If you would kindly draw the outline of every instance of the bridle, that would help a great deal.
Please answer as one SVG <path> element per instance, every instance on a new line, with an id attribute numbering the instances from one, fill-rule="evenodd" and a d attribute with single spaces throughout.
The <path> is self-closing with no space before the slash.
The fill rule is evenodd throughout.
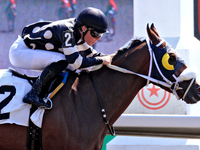
<path id="1" fill-rule="evenodd" d="M 179 78 L 181 75 L 180 73 L 179 77 L 176 77 L 174 73 L 172 76 L 175 80 L 175 82 L 173 82 L 167 79 L 163 74 L 160 69 L 156 60 L 154 52 L 153 52 L 149 42 L 149 39 L 146 39 L 146 41 L 150 55 L 150 63 L 148 76 L 150 76 L 150 75 L 152 68 L 152 62 L 153 64 L 152 57 L 153 57 L 154 62 L 158 71 L 159 71 L 159 73 L 162 77 L 164 81 L 169 85 L 165 87 L 168 87 L 176 97 L 177 99 L 181 99 L 181 97 L 178 96 L 177 91 L 177 90 L 181 90 L 184 88 L 179 87 L 178 80 L 179 82 Z M 192 85 L 195 80 L 195 78 L 192 78 L 192 79 L 185 92 L 182 98 L 182 99 L 184 99 Z M 158 47 L 164 43 L 166 41 L 162 39 L 156 46 L 157 47 Z M 149 80 L 147 80 L 147 85 L 149 84 Z"/>
<path id="2" fill-rule="evenodd" d="M 183 88 L 179 86 L 179 79 L 182 75 L 181 73 L 178 78 L 174 73 L 172 76 L 175 80 L 175 82 L 173 82 L 167 79 L 163 74 L 159 67 L 154 53 L 152 49 L 149 41 L 151 40 L 147 39 L 146 40 L 146 41 L 150 55 L 150 62 L 148 76 L 136 73 L 126 69 L 113 65 L 108 65 L 106 66 L 114 70 L 125 73 L 132 74 L 139 76 L 147 80 L 147 82 L 146 86 L 148 86 L 150 82 L 150 81 L 160 85 L 164 87 L 169 88 L 176 97 L 178 99 L 184 99 L 186 96 L 188 92 L 195 80 L 195 78 L 193 77 L 185 92 L 182 97 L 179 97 L 177 93 L 177 90 L 182 90 Z M 151 77 L 152 68 L 153 60 L 158 71 L 162 78 L 165 82 L 162 81 Z M 163 39 L 155 46 L 158 47 L 164 43 L 165 42 Z"/>
<path id="3" fill-rule="evenodd" d="M 167 79 L 162 72 L 159 67 L 154 53 L 149 42 L 151 40 L 147 39 L 146 40 L 146 41 L 150 55 L 150 62 L 148 76 L 136 73 L 131 71 L 111 64 L 107 65 L 108 68 L 124 73 L 126 73 L 136 75 L 141 77 L 147 80 L 147 86 L 149 85 L 150 81 L 163 86 L 164 87 L 169 88 L 176 97 L 177 99 L 181 99 L 182 98 L 178 96 L 177 91 L 177 90 L 181 90 L 184 88 L 180 87 L 178 82 L 181 81 L 180 78 L 182 76 L 182 72 L 179 76 L 180 77 L 176 77 L 175 72 L 172 76 L 175 80 L 175 82 L 173 82 Z M 93 68 L 92 68 L 89 74 L 90 78 L 92 82 L 98 97 L 100 103 L 101 109 L 102 114 L 104 122 L 107 126 L 111 135 L 115 135 L 115 131 L 113 127 L 109 125 L 109 121 L 107 119 L 106 113 L 99 93 L 97 88 L 93 80 L 92 73 L 92 71 L 94 71 L 102 67 L 104 65 L 99 65 Z M 153 60 L 159 73 L 163 79 L 163 81 L 156 79 L 151 77 L 152 68 Z M 195 78 L 193 77 L 184 94 L 183 95 L 182 99 L 184 99 L 195 80 Z M 155 46 L 158 47 L 164 43 L 165 42 L 163 39 Z M 164 81 L 166 82 L 163 82 Z"/>

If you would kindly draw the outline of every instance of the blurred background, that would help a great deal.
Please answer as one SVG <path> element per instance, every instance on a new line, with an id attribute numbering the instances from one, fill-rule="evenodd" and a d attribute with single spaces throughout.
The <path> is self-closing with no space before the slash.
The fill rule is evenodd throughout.
<path id="1" fill-rule="evenodd" d="M 63 9 L 64 5 L 68 5 L 66 0 L 1 0 L 0 5 L 0 65 L 0 69 L 7 69 L 9 66 L 23 73 L 30 75 L 38 75 L 39 72 L 35 72 L 27 70 L 16 68 L 10 64 L 8 56 L 10 47 L 15 40 L 16 40 L 18 35 L 21 35 L 22 30 L 26 25 L 42 20 L 49 21 L 53 21 L 58 20 L 64 17 L 61 13 Z M 107 37 L 107 35 L 104 35 L 101 40 L 95 45 L 95 49 L 106 54 L 110 54 L 116 51 L 133 37 L 133 0 L 114 0 L 117 7 L 115 14 L 115 35 L 112 30 L 111 33 L 114 35 L 108 35 L 111 37 Z M 106 0 L 97 1 L 91 0 L 76 0 L 74 5 L 73 2 L 75 0 L 71 0 L 72 2 L 69 8 L 70 13 L 70 17 L 77 17 L 80 11 L 86 7 L 95 7 L 103 11 L 108 17 L 108 10 L 109 8 L 108 3 L 114 1 Z M 12 18 L 12 13 L 15 15 Z M 75 11 L 72 12 L 73 7 Z M 8 9 L 15 8 L 12 10 Z M 66 14 L 66 18 L 68 17 Z"/>

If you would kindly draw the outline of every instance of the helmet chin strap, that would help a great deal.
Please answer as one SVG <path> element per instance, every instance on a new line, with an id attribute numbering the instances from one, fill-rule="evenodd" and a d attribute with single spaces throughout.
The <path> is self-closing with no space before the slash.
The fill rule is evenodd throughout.
<path id="1" fill-rule="evenodd" d="M 83 37 L 82 40 L 85 41 L 85 38 L 84 40 L 85 36 L 89 30 L 88 29 L 84 32 L 81 33 L 83 33 Z"/>
<path id="2" fill-rule="evenodd" d="M 89 30 L 88 29 L 84 32 L 80 26 L 79 27 L 80 31 L 82 34 L 83 35 L 82 39 L 85 43 L 85 38 L 84 40 L 85 36 Z"/>

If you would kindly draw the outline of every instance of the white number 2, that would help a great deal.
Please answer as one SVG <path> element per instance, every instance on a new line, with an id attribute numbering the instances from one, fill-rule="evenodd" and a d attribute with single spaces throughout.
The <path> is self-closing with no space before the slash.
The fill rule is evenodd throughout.
<path id="1" fill-rule="evenodd" d="M 72 37 L 70 33 L 68 32 L 67 32 L 64 34 L 65 40 L 66 38 L 65 43 L 66 48 L 67 47 L 71 47 L 72 45 L 73 44 L 69 41 L 73 41 L 69 39 L 73 38 Z"/>

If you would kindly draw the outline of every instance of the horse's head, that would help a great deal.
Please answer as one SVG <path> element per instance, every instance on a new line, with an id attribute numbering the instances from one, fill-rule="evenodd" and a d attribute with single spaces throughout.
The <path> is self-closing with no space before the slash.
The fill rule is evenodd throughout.
<path id="1" fill-rule="evenodd" d="M 150 51 L 152 51 L 152 60 L 154 60 L 153 67 L 151 75 L 151 77 L 158 80 L 163 81 L 163 83 L 167 83 L 167 86 L 162 86 L 162 83 L 161 86 L 162 88 L 175 94 L 178 99 L 182 98 L 186 103 L 195 103 L 199 101 L 200 99 L 200 85 L 197 83 L 196 78 L 196 73 L 191 71 L 190 70 L 185 64 L 183 60 L 178 56 L 176 51 L 167 43 L 160 37 L 156 29 L 153 23 L 149 29 L 149 25 L 147 25 L 147 32 L 150 39 L 151 40 L 146 42 L 149 47 Z"/>

